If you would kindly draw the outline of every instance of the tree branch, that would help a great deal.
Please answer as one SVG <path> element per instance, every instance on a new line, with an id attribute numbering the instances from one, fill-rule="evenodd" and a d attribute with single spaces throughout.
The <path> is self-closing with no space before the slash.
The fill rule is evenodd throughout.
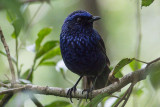
<path id="1" fill-rule="evenodd" d="M 43 107 L 43 106 L 33 94 L 29 93 L 29 96 L 34 103 L 37 107 Z"/>
<path id="2" fill-rule="evenodd" d="M 6 42 L 2 31 L 0 27 L 0 37 L 6 52 L 9 64 L 10 70 L 11 70 L 12 78 L 12 82 L 11 80 L 12 84 L 16 83 L 16 78 L 14 68 L 12 62 L 12 60 L 10 54 L 9 48 Z"/>
<path id="3" fill-rule="evenodd" d="M 144 72 L 147 70 L 143 69 L 139 69 L 141 70 L 138 70 L 134 72 L 132 72 L 126 75 L 121 79 L 120 80 L 119 82 L 116 82 L 106 87 L 101 89 L 95 90 L 91 93 L 93 94 L 89 96 L 89 100 L 90 99 L 98 95 L 98 94 L 105 93 L 111 94 L 119 90 L 128 84 L 134 82 L 135 80 L 134 76 L 135 78 L 136 76 L 136 80 L 137 82 L 145 79 L 148 74 L 148 73 Z M 67 94 L 68 89 L 64 89 L 55 87 L 48 87 L 47 85 L 47 87 L 35 85 L 29 84 L 24 85 L 22 84 L 15 84 L 13 89 L 9 89 L 7 92 L 7 90 L 3 91 L 0 92 L 0 95 L 3 94 L 13 93 L 25 90 L 30 91 L 31 91 L 36 94 L 53 95 L 63 97 L 68 97 Z M 72 98 L 80 98 L 84 99 L 86 98 L 86 94 L 85 92 L 83 95 L 81 90 L 77 90 L 72 96 L 74 97 Z"/>

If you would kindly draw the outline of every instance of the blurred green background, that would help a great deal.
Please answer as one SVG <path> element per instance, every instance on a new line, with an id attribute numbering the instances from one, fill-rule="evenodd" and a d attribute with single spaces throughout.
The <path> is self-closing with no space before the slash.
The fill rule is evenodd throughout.
<path id="1" fill-rule="evenodd" d="M 106 45 L 106 51 L 111 63 L 111 66 L 114 67 L 121 59 L 126 58 L 132 58 L 136 56 L 136 48 L 138 39 L 137 18 L 137 4 L 136 0 L 51 0 L 50 3 L 43 2 L 37 2 L 26 4 L 21 6 L 21 11 L 23 11 L 23 15 L 25 22 L 23 27 L 19 35 L 19 68 L 23 63 L 22 73 L 32 66 L 35 53 L 27 50 L 26 47 L 33 45 L 38 37 L 37 35 L 40 30 L 45 27 L 52 27 L 52 32 L 48 35 L 43 42 L 50 40 L 59 40 L 60 31 L 65 18 L 72 12 L 76 10 L 86 10 L 95 15 L 99 15 L 102 19 L 98 22 L 96 22 L 95 27 L 103 38 Z M 139 59 L 148 62 L 159 57 L 160 53 L 160 0 L 155 0 L 150 6 L 146 7 L 142 7 L 140 11 L 141 19 L 141 28 L 142 38 L 140 51 L 140 55 Z M 159 107 L 160 103 L 159 93 L 152 88 L 148 79 L 138 83 L 126 106 L 127 107 Z M 39 66 L 33 74 L 33 84 L 44 86 L 49 86 L 65 88 L 69 88 L 73 85 L 68 82 L 63 78 L 62 74 L 55 69 L 55 66 Z M 6 17 L 6 10 L 1 8 L 0 13 L 0 25 L 10 49 L 11 55 L 15 58 L 15 39 L 12 38 L 11 35 L 14 29 L 12 25 L 9 22 Z M 26 107 L 35 107 L 34 103 L 29 99 L 27 95 L 23 94 L 19 94 L 14 96 L 7 105 L 7 107 L 15 107 L 20 105 L 19 103 L 25 100 L 24 105 Z M 10 71 L 6 57 L 0 55 L 0 81 L 6 80 L 5 74 L 10 77 Z M 58 100 L 63 101 L 69 101 L 69 99 L 53 96 L 40 95 L 36 95 L 38 99 L 42 104 L 46 105 Z M 65 74 L 67 78 L 74 83 L 76 82 L 79 76 L 69 71 L 68 70 Z M 132 71 L 130 67 L 127 66 L 123 68 L 122 73 L 124 75 Z M 113 94 L 118 96 L 126 90 L 128 86 L 126 86 L 121 92 L 117 92 Z M 58 56 L 51 59 L 57 62 L 61 60 L 61 56 Z M 72 105 L 75 107 L 79 103 L 75 98 Z M 110 103 L 114 103 L 115 100 L 109 101 L 105 105 L 105 107 L 108 107 Z M 2 43 L 0 46 L 0 50 L 4 51 Z M 79 89 L 81 86 L 79 83 Z M 140 91 L 136 91 L 140 89 Z"/>

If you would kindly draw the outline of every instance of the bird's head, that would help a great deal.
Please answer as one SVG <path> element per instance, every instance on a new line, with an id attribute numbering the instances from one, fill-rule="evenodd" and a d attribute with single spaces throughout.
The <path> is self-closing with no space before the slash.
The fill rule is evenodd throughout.
<path id="1" fill-rule="evenodd" d="M 100 17 L 98 16 L 92 16 L 89 12 L 82 10 L 78 10 L 76 11 L 75 11 L 68 16 L 65 20 L 64 23 L 65 27 L 68 27 L 72 29 L 80 29 L 81 27 L 86 28 L 93 28 L 93 22 L 100 19 Z"/>

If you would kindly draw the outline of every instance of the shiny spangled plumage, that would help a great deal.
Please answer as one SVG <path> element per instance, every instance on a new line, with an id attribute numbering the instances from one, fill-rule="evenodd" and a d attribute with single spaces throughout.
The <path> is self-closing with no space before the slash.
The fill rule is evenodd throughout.
<path id="1" fill-rule="evenodd" d="M 61 33 L 60 36 L 60 45 L 63 61 L 64 59 L 64 62 L 68 68 L 68 69 L 77 74 L 81 76 L 79 80 L 77 82 L 69 91 L 69 94 L 71 98 L 71 93 L 76 90 L 76 86 L 81 78 L 84 76 L 87 76 L 87 78 L 95 78 L 101 75 L 104 71 L 106 75 L 106 78 L 108 77 L 108 73 L 105 72 L 108 70 L 109 61 L 107 56 L 104 43 L 101 37 L 95 29 L 93 29 L 93 22 L 96 20 L 100 19 L 99 17 L 95 16 L 93 16 L 89 13 L 85 11 L 79 10 L 72 13 L 66 18 L 62 27 Z M 99 80 L 102 79 L 101 77 Z M 108 81 L 107 80 L 107 79 L 104 80 Z"/>

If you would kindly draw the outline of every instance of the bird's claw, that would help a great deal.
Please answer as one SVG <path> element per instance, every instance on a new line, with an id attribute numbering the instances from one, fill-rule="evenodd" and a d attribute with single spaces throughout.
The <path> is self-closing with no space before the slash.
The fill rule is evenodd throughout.
<path id="1" fill-rule="evenodd" d="M 67 96 L 69 96 L 71 102 L 73 103 L 72 98 L 72 90 L 75 94 L 76 89 L 77 90 L 75 86 L 74 86 L 67 91 Z"/>
<path id="2" fill-rule="evenodd" d="M 88 88 L 90 89 L 85 89 L 82 91 L 82 95 L 86 90 L 87 93 L 86 97 L 86 101 L 87 103 L 87 99 L 89 98 L 89 93 L 92 93 L 93 89 L 94 88 Z"/>

